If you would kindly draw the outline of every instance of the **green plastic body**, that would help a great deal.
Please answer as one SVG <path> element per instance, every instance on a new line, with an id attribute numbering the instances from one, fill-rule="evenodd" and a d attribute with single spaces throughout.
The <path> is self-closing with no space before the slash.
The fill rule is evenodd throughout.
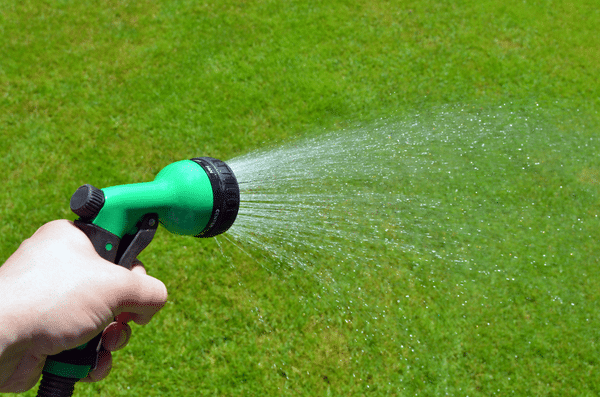
<path id="1" fill-rule="evenodd" d="M 94 220 L 94 224 L 122 238 L 126 234 L 136 233 L 135 226 L 146 213 L 157 213 L 161 224 L 172 233 L 183 235 L 197 235 L 202 232 L 209 222 L 213 208 L 213 193 L 210 181 L 206 173 L 200 165 L 190 160 L 183 160 L 171 164 L 162 169 L 152 182 L 122 185 L 104 188 L 105 204 Z"/>

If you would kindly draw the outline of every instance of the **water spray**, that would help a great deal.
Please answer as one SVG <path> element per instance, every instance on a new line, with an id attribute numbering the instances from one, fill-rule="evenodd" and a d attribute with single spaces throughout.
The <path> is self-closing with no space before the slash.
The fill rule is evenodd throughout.
<path id="1" fill-rule="evenodd" d="M 228 230 L 235 220 L 239 209 L 240 197 L 238 182 L 231 168 L 222 161 L 207 156 L 173 163 L 162 169 L 152 182 L 123 185 L 100 189 L 88 184 L 79 187 L 70 200 L 71 210 L 80 217 L 74 223 L 88 236 L 100 257 L 130 270 L 134 260 L 152 240 L 159 223 L 172 233 L 203 238 L 216 236 Z M 47 357 L 37 397 L 55 397 L 72 396 L 76 382 L 86 377 L 97 364 L 102 332 L 89 342 L 76 348 Z"/>

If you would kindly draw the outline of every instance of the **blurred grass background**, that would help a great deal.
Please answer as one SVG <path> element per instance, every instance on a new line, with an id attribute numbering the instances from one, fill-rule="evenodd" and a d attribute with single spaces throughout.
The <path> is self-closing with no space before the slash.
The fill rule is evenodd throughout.
<path id="1" fill-rule="evenodd" d="M 600 10 L 593 0 L 481 1 L 222 1 L 211 3 L 188 1 L 7 1 L 0 2 L 0 162 L 3 188 L 0 192 L 0 259 L 4 260 L 42 224 L 54 218 L 72 218 L 67 202 L 78 185 L 89 182 L 99 187 L 149 180 L 171 161 L 206 155 L 226 160 L 272 143 L 400 113 L 409 114 L 447 104 L 476 103 L 480 106 L 534 100 L 558 115 L 569 114 L 562 128 L 594 137 L 598 130 L 600 55 L 597 34 Z M 555 327 L 545 327 L 523 320 L 546 312 L 547 305 L 532 309 L 519 299 L 463 319 L 450 301 L 444 324 L 433 326 L 419 301 L 436 298 L 410 285 L 412 300 L 405 309 L 431 338 L 428 345 L 431 360 L 422 364 L 407 350 L 379 346 L 376 339 L 354 346 L 343 327 L 324 328 L 327 318 L 299 315 L 309 309 L 274 275 L 226 244 L 228 255 L 222 255 L 216 241 L 189 240 L 160 232 L 142 257 L 150 272 L 166 282 L 171 302 L 151 325 L 136 328 L 129 347 L 116 355 L 114 374 L 99 384 L 78 386 L 79 395 L 127 396 L 132 395 L 445 395 L 597 395 L 600 390 L 595 302 L 600 281 L 593 273 L 595 245 L 589 242 L 567 274 L 549 274 L 553 287 L 570 296 L 578 283 L 586 284 L 582 313 L 555 307 L 547 312 Z M 573 156 L 584 156 L 587 171 L 578 174 L 588 185 L 587 196 L 580 193 L 577 209 L 596 204 L 599 169 L 597 153 L 573 148 Z M 537 335 L 539 346 L 520 359 L 511 360 L 514 347 L 523 340 L 524 329 Z M 551 203 L 572 218 L 572 199 L 565 193 Z M 477 325 L 490 315 L 503 325 L 484 331 L 482 340 Z M 497 298 L 508 302 L 519 290 L 511 287 L 499 290 Z M 598 235 L 598 223 L 589 224 L 589 234 Z M 576 115 L 561 109 L 579 109 Z"/>

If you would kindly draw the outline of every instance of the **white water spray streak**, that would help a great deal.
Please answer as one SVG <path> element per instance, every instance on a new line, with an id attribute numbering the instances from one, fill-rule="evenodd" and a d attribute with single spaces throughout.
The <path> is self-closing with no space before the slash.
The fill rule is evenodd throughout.
<path id="1" fill-rule="evenodd" d="M 309 268 L 315 256 L 334 257 L 338 260 L 372 261 L 374 253 L 368 243 L 376 241 L 385 243 L 388 249 L 413 249 L 398 239 L 398 234 L 405 232 L 400 212 L 407 204 L 419 199 L 420 207 L 436 205 L 427 200 L 398 193 L 395 188 L 402 171 L 399 154 L 401 150 L 400 142 L 383 128 L 374 130 L 359 129 L 328 134 L 266 151 L 253 153 L 229 162 L 240 184 L 242 202 L 237 220 L 230 233 L 233 238 L 260 247 L 278 261 L 293 267 Z"/>
<path id="2" fill-rule="evenodd" d="M 460 117 L 453 110 L 442 114 L 433 120 L 418 117 L 393 122 L 382 120 L 377 123 L 330 133 L 256 152 L 228 161 L 240 184 L 242 200 L 238 217 L 229 234 L 236 242 L 256 247 L 282 265 L 307 269 L 323 258 L 333 259 L 339 263 L 360 263 L 364 265 L 369 262 L 397 264 L 400 255 L 409 254 L 440 258 L 441 253 L 427 244 L 433 230 L 443 228 L 450 233 L 453 221 L 441 224 L 440 198 L 423 194 L 421 185 L 431 183 L 431 178 L 455 167 L 448 159 L 432 157 L 429 145 L 450 145 L 455 157 L 495 132 L 500 139 L 505 133 L 503 123 L 490 130 L 490 120 L 496 116 Z"/>
<path id="3" fill-rule="evenodd" d="M 480 351 L 480 363 L 486 363 L 488 352 L 504 342 L 505 351 L 515 350 L 535 361 L 540 359 L 529 338 L 539 332 L 562 343 L 562 334 L 546 332 L 548 323 L 588 328 L 596 283 L 581 283 L 582 278 L 592 279 L 598 260 L 592 253 L 597 244 L 600 168 L 597 163 L 600 141 L 591 127 L 582 128 L 576 114 L 555 109 L 555 115 L 545 109 L 505 105 L 488 109 L 449 107 L 424 114 L 395 118 L 264 149 L 229 161 L 240 184 L 242 202 L 238 218 L 224 238 L 255 257 L 291 296 L 282 299 L 282 311 L 295 300 L 286 321 L 303 320 L 299 335 L 320 336 L 322 344 L 335 346 L 324 355 L 332 368 L 371 367 L 373 360 L 400 369 L 396 385 L 436 375 L 441 385 L 453 382 L 465 372 L 439 372 L 440 362 L 461 363 L 472 360 L 471 351 Z M 288 330 L 279 323 L 274 323 L 273 329 Z"/>
<path id="4" fill-rule="evenodd" d="M 240 183 L 241 203 L 238 218 L 226 237 L 239 247 L 264 257 L 264 265 L 270 270 L 284 268 L 308 270 L 322 280 L 340 278 L 340 272 L 334 264 L 343 264 L 342 268 L 386 268 L 391 271 L 406 265 L 441 260 L 454 271 L 472 267 L 470 260 L 475 247 L 496 246 L 502 242 L 501 231 L 513 229 L 517 214 L 531 211 L 521 198 L 530 185 L 529 179 L 537 175 L 547 154 L 573 150 L 567 146 L 577 141 L 552 130 L 553 141 L 545 140 L 543 116 L 535 108 L 525 112 L 515 112 L 505 106 L 486 110 L 453 106 L 427 114 L 384 120 L 366 125 L 323 134 L 251 153 L 228 161 Z M 496 269 L 481 269 L 488 273 Z"/>

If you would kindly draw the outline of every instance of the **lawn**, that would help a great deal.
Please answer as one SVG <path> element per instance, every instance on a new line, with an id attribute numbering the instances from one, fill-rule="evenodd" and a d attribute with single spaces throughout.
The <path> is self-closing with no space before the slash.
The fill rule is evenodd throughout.
<path id="1" fill-rule="evenodd" d="M 397 141 L 398 166 L 388 161 L 391 178 L 351 186 L 415 199 L 399 206 L 383 205 L 375 224 L 390 224 L 390 239 L 401 242 L 391 248 L 370 237 L 366 246 L 357 246 L 355 238 L 339 242 L 344 249 L 335 254 L 307 249 L 302 253 L 314 266 L 308 269 L 277 264 L 258 246 L 225 238 L 201 240 L 171 235 L 162 228 L 141 256 L 150 273 L 166 282 L 170 302 L 149 326 L 135 326 L 130 346 L 116 354 L 112 375 L 101 383 L 77 385 L 77 396 L 259 395 L 592 396 L 600 394 L 598 297 L 600 286 L 596 253 L 600 204 L 599 117 L 600 47 L 597 40 L 600 10 L 593 1 L 309 1 L 225 1 L 210 3 L 187 1 L 9 1 L 0 3 L 0 160 L 3 187 L 0 191 L 0 260 L 4 260 L 43 223 L 56 218 L 74 219 L 67 204 L 72 193 L 84 182 L 100 187 L 152 180 L 158 171 L 173 161 L 207 155 L 227 161 L 259 149 L 331 134 L 368 135 L 378 127 Z M 349 198 L 348 207 L 338 206 L 352 222 L 375 204 Z M 291 239 L 282 225 L 269 242 L 282 247 Z M 358 236 L 371 230 L 363 219 Z"/>

